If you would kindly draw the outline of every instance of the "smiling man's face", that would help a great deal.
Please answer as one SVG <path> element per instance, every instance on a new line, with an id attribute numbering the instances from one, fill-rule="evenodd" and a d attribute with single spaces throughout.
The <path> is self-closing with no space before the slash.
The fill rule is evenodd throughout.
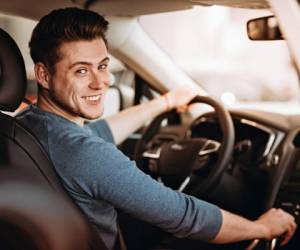
<path id="1" fill-rule="evenodd" d="M 109 75 L 108 66 L 109 60 L 106 45 L 102 39 L 96 39 L 89 41 L 82 41 L 66 42 L 61 45 L 59 49 L 61 59 L 55 64 L 55 73 L 49 77 L 49 91 L 52 103 L 57 111 L 61 110 L 60 115 L 67 116 L 68 119 L 75 120 L 79 118 L 92 119 L 99 118 L 103 113 L 104 106 L 103 108 L 104 97 L 107 91 L 109 84 Z"/>

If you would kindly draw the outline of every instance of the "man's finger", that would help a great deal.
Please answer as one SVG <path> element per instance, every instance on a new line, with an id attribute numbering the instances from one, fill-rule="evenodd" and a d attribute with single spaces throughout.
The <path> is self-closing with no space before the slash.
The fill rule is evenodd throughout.
<path id="1" fill-rule="evenodd" d="M 297 226 L 297 224 L 293 221 L 292 221 L 288 229 L 284 235 L 283 238 L 282 242 L 279 244 L 282 246 L 286 244 L 290 241 L 294 234 L 296 230 Z"/>

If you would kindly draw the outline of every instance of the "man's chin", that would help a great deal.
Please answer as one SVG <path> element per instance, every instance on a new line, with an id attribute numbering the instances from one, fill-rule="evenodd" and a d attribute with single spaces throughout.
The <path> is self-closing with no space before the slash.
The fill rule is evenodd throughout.
<path id="1" fill-rule="evenodd" d="M 99 113 L 91 114 L 87 113 L 83 113 L 82 112 L 81 117 L 87 120 L 94 120 L 98 119 L 102 116 L 103 112 Z"/>

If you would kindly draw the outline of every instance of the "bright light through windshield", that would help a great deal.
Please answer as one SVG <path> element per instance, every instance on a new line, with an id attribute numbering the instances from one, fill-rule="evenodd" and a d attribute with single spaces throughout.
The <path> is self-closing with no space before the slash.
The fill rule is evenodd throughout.
<path id="1" fill-rule="evenodd" d="M 298 82 L 297 75 L 292 65 L 285 41 L 271 41 L 265 42 L 249 40 L 246 33 L 246 23 L 249 19 L 262 16 L 271 15 L 268 11 L 249 10 L 220 7 L 196 7 L 191 10 L 144 16 L 140 18 L 140 23 L 145 30 L 174 61 L 210 94 L 230 103 L 245 101 L 251 102 L 264 101 L 289 101 L 298 99 Z"/>

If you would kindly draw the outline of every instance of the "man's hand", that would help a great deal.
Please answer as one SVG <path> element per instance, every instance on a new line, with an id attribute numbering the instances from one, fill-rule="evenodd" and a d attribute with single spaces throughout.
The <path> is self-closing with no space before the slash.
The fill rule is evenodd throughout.
<path id="1" fill-rule="evenodd" d="M 176 108 L 180 111 L 185 111 L 188 103 L 197 95 L 204 94 L 199 87 L 189 87 L 183 86 L 175 89 L 155 99 L 150 101 L 124 110 L 113 116 L 106 118 L 111 130 L 116 144 L 120 143 L 131 134 L 139 128 L 148 121 L 152 119 L 161 113 Z"/>
<path id="2" fill-rule="evenodd" d="M 275 209 L 273 208 L 268 211 L 259 217 L 257 221 L 256 222 L 264 227 L 266 232 L 266 235 L 265 239 L 270 240 L 277 237 L 282 236 L 283 238 L 281 245 L 285 245 L 292 237 L 297 227 L 294 217 L 281 209 Z"/>
<path id="3" fill-rule="evenodd" d="M 220 244 L 243 241 L 248 240 L 260 239 L 271 240 L 277 237 L 283 237 L 282 245 L 286 244 L 292 237 L 295 231 L 297 226 L 295 222 L 294 217 L 280 209 L 275 209 L 273 208 L 268 211 L 262 215 L 255 221 L 251 221 L 247 219 L 231 213 L 221 209 L 223 221 L 220 231 L 212 241 L 212 242 Z"/>
<path id="4" fill-rule="evenodd" d="M 165 98 L 166 104 L 166 110 L 170 110 L 174 108 L 176 108 L 180 110 L 178 111 L 182 111 L 186 110 L 187 106 L 187 105 L 192 99 L 198 95 L 204 94 L 201 92 L 199 88 L 195 87 L 191 87 L 181 86 L 167 93 L 163 96 Z"/>

